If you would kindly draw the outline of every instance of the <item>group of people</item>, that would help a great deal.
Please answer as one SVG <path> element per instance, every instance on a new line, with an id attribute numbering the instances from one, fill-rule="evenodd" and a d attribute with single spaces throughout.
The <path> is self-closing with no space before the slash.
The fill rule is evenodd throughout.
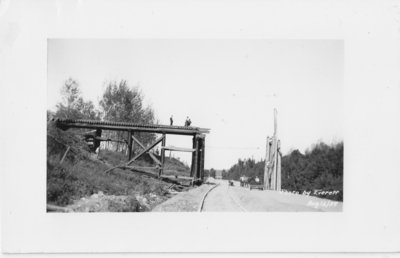
<path id="1" fill-rule="evenodd" d="M 187 115 L 187 118 L 186 118 L 184 126 L 189 127 L 191 125 L 191 121 L 189 117 Z M 170 125 L 172 126 L 174 121 L 173 119 L 173 115 L 171 115 L 170 120 Z"/>

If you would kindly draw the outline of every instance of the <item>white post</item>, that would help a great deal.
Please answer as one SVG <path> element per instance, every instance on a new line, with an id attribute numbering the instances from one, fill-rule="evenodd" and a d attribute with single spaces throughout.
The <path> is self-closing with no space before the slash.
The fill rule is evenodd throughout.
<path id="1" fill-rule="evenodd" d="M 271 142 L 272 138 L 268 137 L 267 136 L 266 151 L 265 163 L 264 174 L 264 185 L 265 189 L 271 189 L 271 185 L 269 180 L 270 178 L 271 170 L 269 164 L 270 166 L 271 160 L 271 155 L 272 149 Z"/>

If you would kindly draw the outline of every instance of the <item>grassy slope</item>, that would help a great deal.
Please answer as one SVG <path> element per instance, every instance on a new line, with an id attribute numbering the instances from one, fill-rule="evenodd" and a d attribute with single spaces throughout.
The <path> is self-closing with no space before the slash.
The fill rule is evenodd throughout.
<path id="1" fill-rule="evenodd" d="M 103 162 L 90 153 L 85 143 L 72 132 L 59 130 L 53 124 L 49 123 L 47 133 L 47 203 L 63 206 L 70 204 L 75 200 L 91 195 L 100 191 L 107 195 L 145 195 L 151 193 L 166 197 L 168 188 L 170 184 L 125 170 L 116 169 L 107 174 L 103 173 L 112 165 L 116 165 L 127 159 L 123 154 L 104 151 L 99 155 Z M 63 163 L 59 163 L 68 146 L 71 147 Z M 145 166 L 148 156 L 140 161 Z M 184 170 L 183 166 L 175 162 L 175 166 L 181 166 L 180 170 Z"/>

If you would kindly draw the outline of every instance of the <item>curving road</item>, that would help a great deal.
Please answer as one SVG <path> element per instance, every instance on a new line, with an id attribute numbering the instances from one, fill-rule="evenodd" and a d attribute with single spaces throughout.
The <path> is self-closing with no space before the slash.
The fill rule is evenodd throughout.
<path id="1" fill-rule="evenodd" d="M 229 186 L 227 185 L 218 185 L 217 187 L 210 191 L 204 201 L 202 212 L 214 211 L 218 212 L 219 211 L 226 211 L 230 212 L 245 211 L 247 210 L 230 194 L 231 190 Z"/>
<path id="2" fill-rule="evenodd" d="M 266 190 L 251 190 L 237 185 L 233 186 L 228 186 L 228 182 L 224 180 L 220 180 L 211 183 L 218 186 L 206 184 L 186 192 L 181 193 L 156 207 L 153 211 L 170 211 L 174 212 L 181 211 L 223 212 L 259 212 L 268 211 L 289 212 L 293 211 L 298 212 L 304 211 L 311 212 L 325 211 L 336 212 L 342 211 L 342 202 L 338 202 L 305 195 Z M 204 196 L 206 196 L 203 203 Z"/>
<path id="3" fill-rule="evenodd" d="M 202 211 L 205 212 L 218 212 L 222 211 L 233 212 L 249 212 L 272 211 L 312 211 L 329 211 L 336 212 L 342 210 L 342 202 L 338 202 L 305 195 L 287 193 L 265 190 L 266 191 L 256 190 L 250 190 L 247 188 L 236 186 L 228 186 L 227 182 L 220 181 L 220 184 L 214 189 L 210 191 L 205 200 Z"/>

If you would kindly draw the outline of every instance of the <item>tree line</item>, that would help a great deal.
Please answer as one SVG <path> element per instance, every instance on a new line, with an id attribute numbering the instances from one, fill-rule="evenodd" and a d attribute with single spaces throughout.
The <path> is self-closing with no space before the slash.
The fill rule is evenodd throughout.
<path id="1" fill-rule="evenodd" d="M 126 80 L 114 81 L 110 81 L 106 83 L 106 87 L 97 106 L 91 101 L 85 100 L 82 96 L 79 84 L 76 80 L 69 78 L 64 83 L 61 90 L 61 101 L 57 103 L 55 112 L 47 110 L 47 117 L 54 117 L 64 119 L 81 119 L 100 120 L 116 122 L 130 122 L 146 124 L 153 124 L 158 123 L 155 117 L 154 111 L 151 106 L 145 106 L 143 103 L 144 96 L 138 87 L 133 87 L 129 86 Z M 119 152 L 127 152 L 127 145 L 122 142 L 128 138 L 127 132 L 104 131 L 101 136 L 108 139 L 114 139 L 118 141 L 114 142 L 103 142 L 100 148 L 103 148 Z M 147 133 L 145 134 L 138 133 L 134 136 L 146 145 L 155 139 L 155 135 Z"/>
<path id="2" fill-rule="evenodd" d="M 343 155 L 344 147 L 343 142 L 328 145 L 322 142 L 320 142 L 314 145 L 303 154 L 298 150 L 294 150 L 282 157 L 281 178 L 282 186 L 282 190 L 286 190 L 291 192 L 296 191 L 296 192 L 311 191 L 311 196 L 315 190 L 331 191 L 339 191 L 339 194 L 329 195 L 325 195 L 318 194 L 319 197 L 323 197 L 335 200 L 343 201 Z M 223 175 L 225 179 L 234 180 L 238 180 L 242 175 L 253 178 L 257 175 L 263 183 L 264 173 L 265 159 L 257 162 L 253 159 L 240 159 L 228 170 Z"/>

